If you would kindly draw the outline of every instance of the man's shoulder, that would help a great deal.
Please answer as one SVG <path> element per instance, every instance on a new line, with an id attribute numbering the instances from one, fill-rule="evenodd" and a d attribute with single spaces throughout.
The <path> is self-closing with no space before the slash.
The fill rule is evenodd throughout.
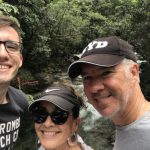
<path id="1" fill-rule="evenodd" d="M 8 89 L 8 93 L 16 96 L 17 94 L 17 97 L 19 93 L 19 96 L 22 96 L 26 98 L 26 94 L 21 90 L 13 87 L 11 86 L 9 86 Z"/>
<path id="2" fill-rule="evenodd" d="M 10 98 L 11 99 L 18 105 L 21 107 L 25 108 L 28 107 L 27 95 L 21 90 L 13 87 L 11 86 L 9 86 L 8 90 L 8 94 Z"/>

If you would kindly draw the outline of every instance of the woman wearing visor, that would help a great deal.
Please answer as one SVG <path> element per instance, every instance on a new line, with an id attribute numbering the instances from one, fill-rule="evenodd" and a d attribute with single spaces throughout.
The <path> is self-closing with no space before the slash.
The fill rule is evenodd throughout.
<path id="1" fill-rule="evenodd" d="M 53 85 L 48 88 L 42 93 L 40 97 L 33 102 L 29 107 L 29 110 L 35 123 L 35 130 L 39 140 L 40 145 L 38 149 L 39 150 L 93 150 L 93 149 L 85 144 L 80 136 L 76 134 L 80 121 L 79 114 L 80 109 L 84 106 L 82 99 L 78 96 L 77 95 L 72 87 L 66 85 L 62 85 L 58 84 L 60 85 Z"/>

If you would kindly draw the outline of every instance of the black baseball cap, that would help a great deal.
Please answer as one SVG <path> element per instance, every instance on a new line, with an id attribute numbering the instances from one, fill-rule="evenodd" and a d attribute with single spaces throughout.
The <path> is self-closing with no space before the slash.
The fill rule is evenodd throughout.
<path id="1" fill-rule="evenodd" d="M 68 111 L 72 110 L 72 108 L 76 106 L 80 108 L 80 102 L 78 98 L 68 87 L 64 86 L 54 85 L 56 86 L 52 86 L 48 88 L 43 92 L 42 93 L 40 97 L 32 102 L 29 106 L 29 111 L 33 111 L 32 110 L 38 103 L 43 101 L 47 101 L 54 104 L 55 105 L 63 110 Z"/>
<path id="2" fill-rule="evenodd" d="M 105 37 L 96 39 L 90 43 L 88 45 L 83 51 L 80 58 L 76 61 L 75 61 L 69 66 L 68 70 L 68 74 L 71 79 L 75 78 L 81 74 L 82 64 L 87 63 L 87 64 L 91 64 L 103 67 L 110 67 L 114 66 L 118 64 L 125 58 L 133 60 L 135 62 L 137 61 L 136 56 L 134 52 L 133 46 L 131 45 L 126 41 L 116 36 L 111 36 L 109 37 Z"/>

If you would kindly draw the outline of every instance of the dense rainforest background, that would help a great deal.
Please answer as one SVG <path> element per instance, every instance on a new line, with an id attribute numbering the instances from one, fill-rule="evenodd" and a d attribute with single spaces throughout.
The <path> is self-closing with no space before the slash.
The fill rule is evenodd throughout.
<path id="1" fill-rule="evenodd" d="M 92 40 L 99 37 L 113 35 L 119 36 L 134 45 L 140 65 L 141 86 L 145 96 L 150 101 L 150 43 L 150 0 L 0 0 L 0 14 L 3 14 L 11 16 L 15 18 L 21 26 L 22 30 L 23 49 L 24 63 L 17 76 L 13 81 L 12 85 L 20 89 L 21 89 L 29 95 L 29 100 L 47 86 L 55 81 L 64 79 L 62 73 L 67 72 L 68 65 L 76 58 L 75 55 L 81 53 L 84 47 Z M 89 130 L 84 130 L 85 121 L 81 122 L 81 126 L 79 130 L 80 133 L 87 143 L 92 146 L 96 150 L 108 150 L 112 149 L 113 143 L 114 129 L 110 122 L 103 118 L 99 118 Z M 27 134 L 26 136 L 29 136 L 28 141 L 20 141 L 20 144 L 16 150 L 33 150 L 34 138 Z M 88 113 L 83 119 L 90 118 L 91 114 Z M 32 143 L 30 145 L 26 144 L 28 142 Z"/>

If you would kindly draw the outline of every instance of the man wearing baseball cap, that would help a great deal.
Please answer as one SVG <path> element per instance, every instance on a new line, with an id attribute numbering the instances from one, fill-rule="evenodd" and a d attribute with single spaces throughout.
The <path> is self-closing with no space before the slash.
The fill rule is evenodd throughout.
<path id="1" fill-rule="evenodd" d="M 68 70 L 68 74 L 71 79 L 73 79 L 80 75 L 82 76 L 84 88 L 85 95 L 87 96 L 89 103 L 91 103 L 99 113 L 105 117 L 110 118 L 116 126 L 116 134 L 115 141 L 114 150 L 146 150 L 150 149 L 149 139 L 150 137 L 150 104 L 145 98 L 141 90 L 139 83 L 140 80 L 139 75 L 139 66 L 137 63 L 137 59 L 134 50 L 133 46 L 126 41 L 116 36 L 110 36 L 96 39 L 90 43 L 88 45 L 83 51 L 80 59 L 74 62 L 69 66 Z"/>

